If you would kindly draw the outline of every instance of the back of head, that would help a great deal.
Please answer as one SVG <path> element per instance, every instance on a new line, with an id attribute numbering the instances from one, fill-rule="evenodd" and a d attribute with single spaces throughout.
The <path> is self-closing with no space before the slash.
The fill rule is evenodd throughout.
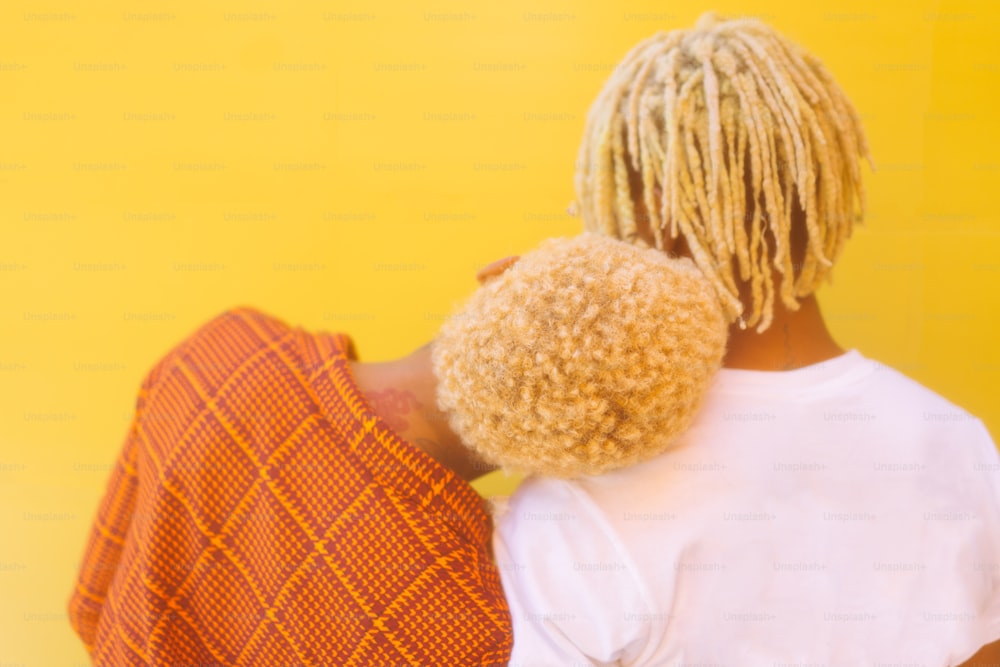
<path id="1" fill-rule="evenodd" d="M 576 172 L 577 207 L 586 228 L 642 245 L 652 242 L 659 249 L 670 247 L 670 239 L 682 239 L 689 255 L 712 282 L 729 319 L 764 330 L 770 325 L 776 294 L 787 309 L 798 309 L 797 298 L 811 294 L 828 275 L 855 223 L 863 220 L 866 200 L 858 162 L 865 157 L 874 168 L 858 113 L 821 61 L 756 18 L 727 19 L 707 11 L 692 29 L 661 32 L 637 44 L 613 72 L 589 111 Z M 747 317 L 739 293 L 749 293 L 752 311 Z M 777 286 L 771 276 L 781 274 Z"/>
<path id="2" fill-rule="evenodd" d="M 690 424 L 724 355 L 727 323 L 710 284 L 689 259 L 671 258 L 656 250 L 640 248 L 606 236 L 585 232 L 574 238 L 548 240 L 479 290 L 444 324 L 432 347 L 433 368 L 438 380 L 438 402 L 458 436 L 487 461 L 508 470 L 562 477 L 601 473 L 650 458 L 663 451 Z"/>

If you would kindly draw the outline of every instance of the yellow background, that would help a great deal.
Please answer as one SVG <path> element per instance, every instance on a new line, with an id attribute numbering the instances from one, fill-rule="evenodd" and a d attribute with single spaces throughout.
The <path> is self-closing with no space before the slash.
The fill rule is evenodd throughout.
<path id="1" fill-rule="evenodd" d="M 820 299 L 838 341 L 904 371 L 983 418 L 995 436 L 1000 430 L 997 384 L 1000 253 L 996 199 L 1000 186 L 999 4 L 993 2 L 913 1 L 814 3 L 739 0 L 714 3 L 508 1 L 231 3 L 6 2 L 0 7 L 0 405 L 0 665 L 83 665 L 87 656 L 66 622 L 65 607 L 92 516 L 130 419 L 140 379 L 160 356 L 208 318 L 234 305 L 252 304 L 297 326 L 350 332 L 364 361 L 393 358 L 429 340 L 452 305 L 475 288 L 474 271 L 490 260 L 529 249 L 543 237 L 576 233 L 579 223 L 567 216 L 576 150 L 589 104 L 616 63 L 635 42 L 658 30 L 691 26 L 702 9 L 757 14 L 822 58 L 860 109 L 878 170 L 864 168 L 871 212 Z M 516 480 L 493 476 L 477 485 L 485 493 L 508 492 Z"/>

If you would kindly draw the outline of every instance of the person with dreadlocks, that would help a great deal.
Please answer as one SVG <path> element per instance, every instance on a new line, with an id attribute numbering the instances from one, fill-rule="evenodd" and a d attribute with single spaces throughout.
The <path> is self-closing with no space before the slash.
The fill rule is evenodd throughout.
<path id="1" fill-rule="evenodd" d="M 1000 664 L 1000 455 L 981 420 L 897 371 L 837 344 L 825 326 L 814 292 L 830 275 L 855 224 L 863 221 L 866 198 L 858 163 L 864 158 L 875 169 L 858 112 L 820 60 L 758 19 L 706 13 L 691 28 L 658 33 L 634 46 L 610 76 L 588 114 L 577 166 L 575 207 L 586 229 L 691 259 L 709 280 L 731 326 L 726 357 L 692 426 L 665 453 L 629 468 L 570 480 L 532 477 L 524 481 L 497 516 L 494 549 L 514 622 L 513 665 L 645 665 L 908 664 L 934 666 Z"/>

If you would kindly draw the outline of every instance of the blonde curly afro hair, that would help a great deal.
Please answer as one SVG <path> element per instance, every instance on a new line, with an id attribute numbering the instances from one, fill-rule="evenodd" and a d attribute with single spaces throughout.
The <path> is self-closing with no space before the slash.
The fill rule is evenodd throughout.
<path id="1" fill-rule="evenodd" d="M 711 284 L 690 259 L 670 258 L 660 250 L 639 247 L 592 231 L 574 237 L 547 240 L 505 272 L 484 285 L 446 321 L 432 347 L 432 364 L 438 380 L 437 400 L 457 435 L 485 460 L 509 471 L 565 478 L 598 474 L 648 459 L 664 451 L 691 422 L 723 357 L 728 324 Z"/>

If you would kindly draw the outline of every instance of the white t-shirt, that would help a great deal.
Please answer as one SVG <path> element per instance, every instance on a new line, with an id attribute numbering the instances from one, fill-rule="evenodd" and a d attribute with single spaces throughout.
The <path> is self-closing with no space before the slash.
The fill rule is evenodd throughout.
<path id="1" fill-rule="evenodd" d="M 695 423 L 673 449 L 648 462 L 609 474 L 572 481 L 529 478 L 497 512 L 494 549 L 513 617 L 514 647 L 511 665 L 651 665 L 662 666 L 899 665 L 933 667 L 959 664 L 1000 635 L 1000 457 L 982 421 L 905 376 L 852 350 L 832 360 L 784 373 L 725 369 L 718 373 Z"/>

